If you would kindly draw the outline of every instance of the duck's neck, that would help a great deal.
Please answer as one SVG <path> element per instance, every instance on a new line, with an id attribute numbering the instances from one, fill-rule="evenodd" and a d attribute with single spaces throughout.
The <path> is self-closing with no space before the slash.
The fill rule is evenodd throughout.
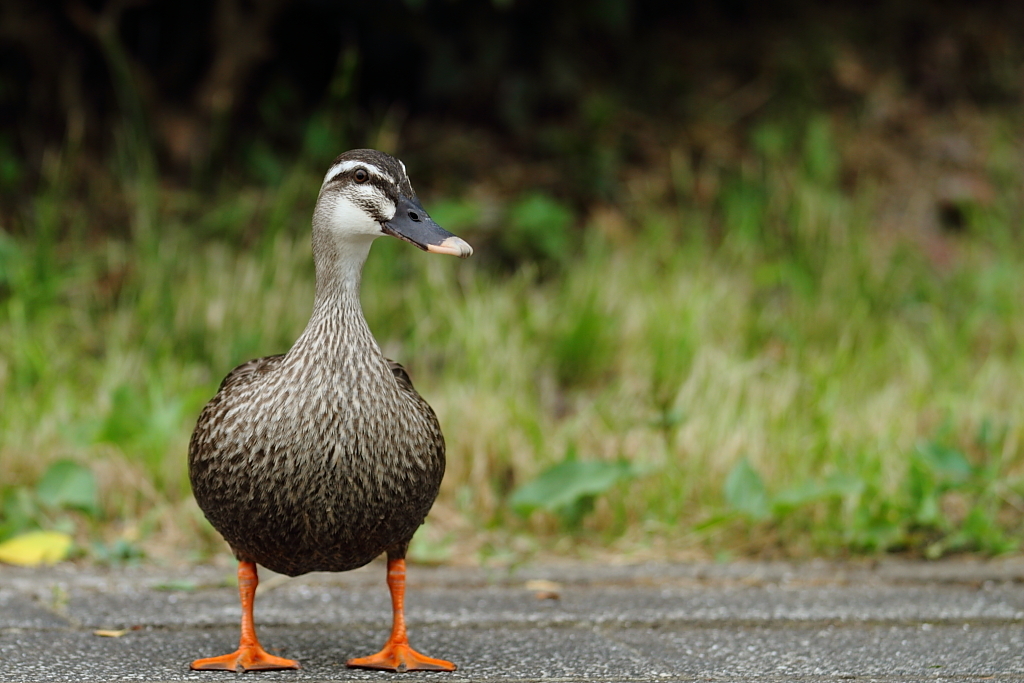
<path id="1" fill-rule="evenodd" d="M 360 287 L 362 268 L 369 252 L 371 240 L 356 242 L 332 245 L 330 249 L 314 244 L 316 272 L 316 293 L 312 315 L 306 328 L 289 353 L 290 357 L 314 360 L 318 364 L 344 363 L 352 359 L 384 359 L 362 313 L 360 298 Z"/>

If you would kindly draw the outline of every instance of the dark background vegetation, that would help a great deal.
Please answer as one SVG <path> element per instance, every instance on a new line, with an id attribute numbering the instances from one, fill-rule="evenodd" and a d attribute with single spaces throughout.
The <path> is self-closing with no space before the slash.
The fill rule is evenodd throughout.
<path id="1" fill-rule="evenodd" d="M 913 128 L 930 116 L 962 106 L 1019 106 L 1024 7 L 1013 1 L 959 2 L 647 2 L 640 0 L 472 0 L 354 2 L 259 0 L 176 1 L 134 0 L 45 2 L 5 0 L 0 15 L 0 182 L 6 226 L 17 225 L 17 203 L 39 183 L 47 153 L 71 149 L 85 185 L 118 150 L 118 136 L 139 135 L 164 181 L 207 191 L 226 181 L 279 182 L 285 165 L 301 155 L 322 166 L 341 149 L 370 144 L 402 149 L 421 184 L 463 184 L 485 172 L 504 192 L 539 186 L 585 210 L 597 201 L 622 201 L 621 184 L 631 168 L 665 166 L 667 149 L 681 147 L 692 165 L 734 165 L 743 159 L 748 124 L 767 119 L 802 121 L 820 112 L 856 113 L 889 88 L 899 89 L 898 112 L 886 112 L 881 138 L 909 154 L 921 154 Z M 876 160 L 845 159 L 842 171 L 849 190 Z M 956 210 L 940 207 L 944 223 L 957 227 Z M 697 187 L 695 200 L 710 198 L 714 189 Z M 99 231 L 118 230 L 118 221 L 104 221 Z"/>

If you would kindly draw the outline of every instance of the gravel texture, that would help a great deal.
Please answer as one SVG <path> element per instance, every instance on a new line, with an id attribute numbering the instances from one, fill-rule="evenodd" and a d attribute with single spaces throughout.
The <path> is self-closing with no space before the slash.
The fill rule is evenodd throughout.
<path id="1" fill-rule="evenodd" d="M 382 564 L 341 575 L 311 575 L 290 580 L 265 573 L 255 609 L 260 638 L 269 651 L 302 661 L 301 671 L 250 673 L 246 680 L 343 681 L 347 680 L 598 681 L 816 681 L 823 680 L 929 681 L 1024 680 L 1024 562 L 881 563 L 876 565 L 774 564 L 531 567 L 514 572 L 411 567 L 407 606 L 412 642 L 421 652 L 455 661 L 461 668 L 453 674 L 415 673 L 400 675 L 346 669 L 345 659 L 377 651 L 388 633 L 390 614 Z M 63 566 L 39 571 L 0 567 L 0 681 L 160 681 L 236 679 L 238 674 L 189 671 L 190 659 L 228 652 L 237 644 L 238 604 L 230 570 L 204 567 L 175 571 L 145 568 L 116 571 Z M 97 637 L 96 629 L 126 630 L 121 637 Z M 559 584 L 538 589 L 532 581 L 541 579 Z"/>

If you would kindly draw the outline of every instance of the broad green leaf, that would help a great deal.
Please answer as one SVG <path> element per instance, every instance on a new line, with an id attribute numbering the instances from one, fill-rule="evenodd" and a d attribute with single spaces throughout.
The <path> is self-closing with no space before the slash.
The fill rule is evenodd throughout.
<path id="1" fill-rule="evenodd" d="M 745 456 L 735 464 L 726 479 L 724 489 L 724 496 L 728 505 L 740 512 L 756 520 L 764 519 L 768 515 L 769 507 L 767 493 L 762 478 L 750 465 Z"/>
<path id="2" fill-rule="evenodd" d="M 94 474 L 86 467 L 70 460 L 60 460 L 50 466 L 37 486 L 36 493 L 39 500 L 45 505 L 52 508 L 71 508 L 81 510 L 96 515 L 99 509 L 97 484 Z"/>
<path id="3" fill-rule="evenodd" d="M 72 537 L 66 533 L 51 531 L 36 531 L 20 535 L 10 539 L 0 544 L 0 562 L 21 566 L 36 566 L 44 564 L 53 564 L 67 558 L 72 546 Z"/>
<path id="4" fill-rule="evenodd" d="M 572 459 L 567 459 L 545 471 L 535 479 L 518 488 L 510 498 L 510 505 L 520 514 L 527 515 L 535 509 L 541 509 L 554 512 L 570 507 L 586 497 L 599 495 L 605 492 L 619 481 L 632 477 L 634 473 L 630 463 L 623 461 L 612 463 L 600 461 L 579 461 Z"/>
<path id="5" fill-rule="evenodd" d="M 916 453 L 919 461 L 926 465 L 933 472 L 955 480 L 966 480 L 973 474 L 973 468 L 962 453 L 958 450 L 941 446 L 933 442 L 917 444 Z"/>

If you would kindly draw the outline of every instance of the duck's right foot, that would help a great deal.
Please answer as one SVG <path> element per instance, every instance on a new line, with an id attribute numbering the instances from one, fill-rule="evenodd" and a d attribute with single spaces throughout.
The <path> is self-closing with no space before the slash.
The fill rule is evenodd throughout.
<path id="1" fill-rule="evenodd" d="M 278 657 L 270 654 L 258 646 L 243 647 L 227 655 L 196 660 L 191 663 L 190 668 L 194 670 L 223 670 L 239 672 L 262 670 L 291 669 L 300 669 L 298 661 Z"/>
<path id="2" fill-rule="evenodd" d="M 454 671 L 458 668 L 450 662 L 425 656 L 415 651 L 406 643 L 396 643 L 388 642 L 380 653 L 366 657 L 351 659 L 346 663 L 349 668 L 359 668 L 391 671 L 402 673 L 409 671 Z"/>

